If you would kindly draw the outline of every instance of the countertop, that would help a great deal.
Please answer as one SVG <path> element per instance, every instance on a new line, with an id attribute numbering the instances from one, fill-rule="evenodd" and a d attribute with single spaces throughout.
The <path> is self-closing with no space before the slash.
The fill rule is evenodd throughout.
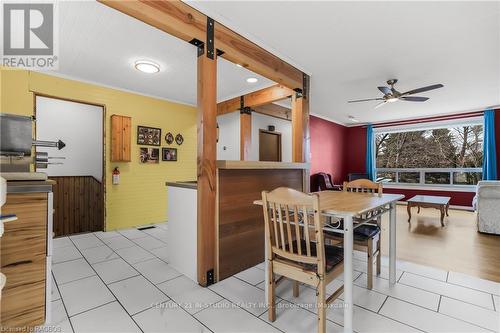
<path id="1" fill-rule="evenodd" d="M 229 160 L 218 160 L 216 163 L 218 169 L 310 169 L 310 163 L 277 162 L 259 161 L 251 161 Z"/>
<path id="2" fill-rule="evenodd" d="M 57 183 L 53 180 L 47 180 L 43 181 L 7 181 L 7 193 L 29 193 L 52 192 L 52 186 Z"/>
<path id="3" fill-rule="evenodd" d="M 175 182 L 166 182 L 165 185 L 167 186 L 176 187 L 193 189 L 197 189 L 197 181 L 179 181 Z"/>

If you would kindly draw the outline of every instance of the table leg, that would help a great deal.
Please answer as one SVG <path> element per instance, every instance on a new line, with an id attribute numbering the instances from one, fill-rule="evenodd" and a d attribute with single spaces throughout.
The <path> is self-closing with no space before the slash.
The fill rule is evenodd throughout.
<path id="1" fill-rule="evenodd" d="M 266 233 L 265 252 L 264 256 L 265 258 L 265 266 L 264 264 L 265 270 L 265 297 L 266 303 L 268 299 L 270 282 L 269 275 L 268 253 L 269 249 L 268 248 L 267 235 Z M 270 305 L 271 304 L 266 305 L 269 307 Z"/>
<path id="2" fill-rule="evenodd" d="M 449 208 L 450 204 L 448 203 L 446 206 L 446 216 L 449 216 Z"/>
<path id="3" fill-rule="evenodd" d="M 445 211 L 446 210 L 445 206 L 441 206 L 440 210 L 441 216 L 440 214 L 441 226 L 444 227 L 444 223 Z"/>
<path id="4" fill-rule="evenodd" d="M 352 216 L 345 216 L 344 219 L 344 332 L 352 332 L 353 328 L 353 223 Z"/>
<path id="5" fill-rule="evenodd" d="M 409 218 L 408 219 L 408 223 L 410 223 L 411 219 L 411 207 L 412 207 L 411 203 L 407 203 L 407 210 Z"/>
<path id="6" fill-rule="evenodd" d="M 389 280 L 390 284 L 396 284 L 396 203 L 390 203 L 390 213 L 389 220 L 390 218 L 389 233 Z"/>

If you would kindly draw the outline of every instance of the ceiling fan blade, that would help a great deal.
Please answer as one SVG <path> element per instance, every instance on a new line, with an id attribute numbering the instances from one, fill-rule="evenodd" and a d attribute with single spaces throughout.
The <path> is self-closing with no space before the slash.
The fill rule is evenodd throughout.
<path id="1" fill-rule="evenodd" d="M 384 101 L 380 103 L 375 106 L 374 109 L 376 109 L 386 104 L 386 101 Z"/>
<path id="2" fill-rule="evenodd" d="M 409 95 L 418 93 L 432 90 L 444 87 L 442 84 L 434 84 L 436 85 L 432 85 L 416 89 L 408 91 L 402 94 L 403 95 Z"/>
<path id="3" fill-rule="evenodd" d="M 405 97 L 405 96 L 399 98 L 401 99 L 401 100 L 417 102 L 423 102 L 428 100 L 430 98 L 426 97 L 410 96 Z"/>
<path id="4" fill-rule="evenodd" d="M 391 94 L 392 94 L 392 90 L 388 87 L 384 86 L 381 86 L 377 87 L 384 95 Z"/>
<path id="5" fill-rule="evenodd" d="M 384 99 L 382 98 L 369 98 L 371 99 L 367 99 L 353 100 L 347 102 L 349 103 L 363 102 L 367 101 L 382 100 Z"/>

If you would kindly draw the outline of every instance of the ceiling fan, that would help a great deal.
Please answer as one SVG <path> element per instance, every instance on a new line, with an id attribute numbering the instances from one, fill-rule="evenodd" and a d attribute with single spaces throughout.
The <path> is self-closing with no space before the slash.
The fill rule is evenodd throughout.
<path id="1" fill-rule="evenodd" d="M 416 89 L 401 93 L 394 88 L 394 85 L 399 81 L 396 79 L 391 79 L 386 82 L 391 87 L 383 86 L 379 86 L 378 89 L 384 94 L 383 97 L 378 98 L 374 98 L 355 100 L 348 101 L 348 103 L 352 103 L 370 101 L 383 101 L 375 106 L 375 109 L 387 103 L 395 102 L 399 100 L 415 102 L 423 102 L 428 100 L 428 97 L 412 96 L 408 96 L 415 94 L 432 90 L 444 87 L 442 84 L 436 84 Z"/>

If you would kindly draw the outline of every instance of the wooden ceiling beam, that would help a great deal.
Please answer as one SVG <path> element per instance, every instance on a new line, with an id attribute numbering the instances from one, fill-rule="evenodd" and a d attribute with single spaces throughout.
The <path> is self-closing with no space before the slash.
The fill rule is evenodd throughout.
<path id="1" fill-rule="evenodd" d="M 179 0 L 172 1 L 146 0 L 97 0 L 97 1 L 181 39 L 188 42 L 194 40 L 205 41 L 207 16 Z M 222 51 L 221 57 L 246 68 L 269 79 L 292 89 L 303 89 L 303 73 L 296 68 L 254 43 L 219 23 L 215 21 L 215 42 L 218 50 Z"/>
<path id="2" fill-rule="evenodd" d="M 273 86 L 266 88 L 247 94 L 243 96 L 244 106 L 252 108 L 288 98 L 294 93 L 294 91 L 282 85 L 277 84 Z M 217 104 L 217 115 L 220 115 L 228 113 L 233 112 L 241 108 L 241 97 L 236 97 L 231 99 L 221 102 Z"/>
<path id="3" fill-rule="evenodd" d="M 263 105 L 256 107 L 254 107 L 253 110 L 254 112 L 270 116 L 277 118 L 291 121 L 291 109 L 284 107 L 280 105 L 274 104 L 269 104 Z"/>

